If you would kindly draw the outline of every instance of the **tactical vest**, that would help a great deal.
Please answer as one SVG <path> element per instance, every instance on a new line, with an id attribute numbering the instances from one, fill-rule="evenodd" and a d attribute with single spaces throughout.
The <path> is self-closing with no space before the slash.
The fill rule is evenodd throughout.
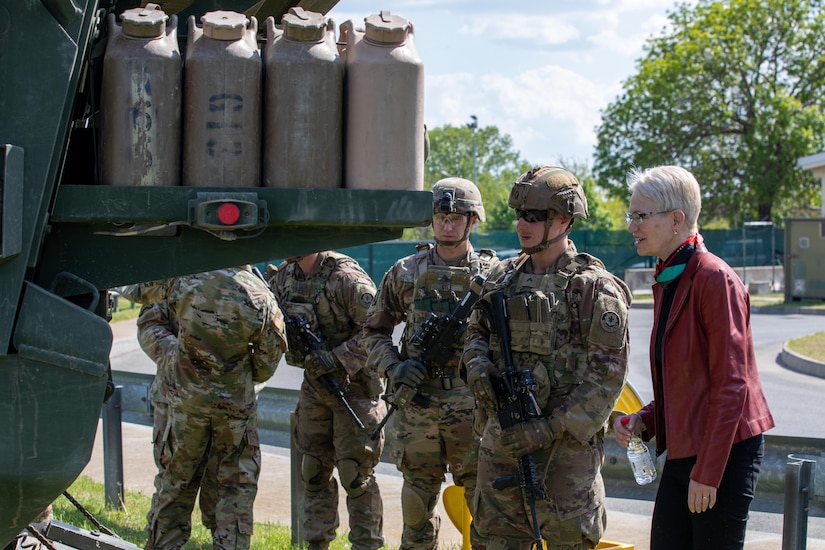
<path id="1" fill-rule="evenodd" d="M 537 384 L 536 398 L 540 407 L 548 412 L 560 403 L 571 389 L 582 382 L 587 368 L 587 353 L 582 337 L 577 306 L 570 307 L 574 299 L 568 290 L 570 279 L 590 266 L 604 267 L 601 261 L 589 254 L 579 253 L 563 269 L 551 274 L 530 274 L 515 270 L 512 264 L 493 289 L 504 291 L 508 311 L 513 361 L 518 371 L 530 369 Z M 500 342 L 496 334 L 491 334 L 490 347 L 493 361 L 503 368 Z"/>
<path id="2" fill-rule="evenodd" d="M 411 358 L 417 357 L 420 353 L 416 346 L 408 345 L 411 339 L 431 313 L 446 315 L 452 313 L 469 288 L 471 280 L 478 274 L 486 275 L 496 255 L 494 250 L 482 249 L 469 255 L 468 265 L 457 267 L 436 265 L 429 261 L 433 244 L 418 245 L 414 259 L 417 266 L 414 275 L 414 291 L 411 307 L 406 316 L 406 323 L 402 339 L 403 350 L 401 355 Z M 458 342 L 453 346 L 456 354 L 443 366 L 457 368 L 464 342 Z M 428 373 L 431 377 L 443 375 L 445 373 Z"/>
<path id="3" fill-rule="evenodd" d="M 317 272 L 305 280 L 298 280 L 292 275 L 297 266 L 293 264 L 283 264 L 277 267 L 278 271 L 285 269 L 288 276 L 282 287 L 278 291 L 279 303 L 285 314 L 295 317 L 302 317 L 308 322 L 311 329 L 323 338 L 323 349 L 331 350 L 351 337 L 353 328 L 349 320 L 336 318 L 324 289 L 330 276 L 337 267 L 348 262 L 355 262 L 351 258 L 334 252 L 325 253 Z M 305 357 L 297 357 L 297 350 L 290 349 L 287 353 L 287 362 L 293 365 L 302 365 Z"/>

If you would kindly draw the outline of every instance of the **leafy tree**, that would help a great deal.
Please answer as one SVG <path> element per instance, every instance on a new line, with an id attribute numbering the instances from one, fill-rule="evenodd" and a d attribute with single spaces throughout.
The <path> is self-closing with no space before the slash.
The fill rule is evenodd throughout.
<path id="1" fill-rule="evenodd" d="M 498 128 L 494 126 L 478 127 L 475 132 L 475 167 L 478 180 L 476 184 L 481 192 L 486 212 L 486 222 L 478 228 L 487 231 L 511 228 L 512 213 L 508 211 L 507 200 L 512 184 L 519 175 L 530 168 L 529 164 L 521 158 L 520 153 L 514 150 L 511 137 L 507 134 L 501 134 Z M 467 126 L 458 127 L 450 125 L 429 130 L 430 148 L 429 157 L 425 165 L 425 180 L 430 186 L 443 177 L 457 176 L 473 181 L 473 129 Z"/>
<path id="2" fill-rule="evenodd" d="M 825 17 L 822 0 L 700 0 L 696 6 L 678 5 L 670 15 L 670 31 L 649 40 L 645 47 L 646 55 L 636 63 L 638 72 L 624 83 L 621 95 L 605 110 L 599 129 L 594 170 L 600 183 L 614 196 L 627 198 L 626 175 L 631 167 L 643 168 L 663 164 L 680 164 L 694 173 L 703 189 L 703 220 L 726 219 L 731 223 L 751 219 L 780 221 L 784 215 L 804 215 L 809 204 L 816 204 L 818 187 L 811 175 L 795 166 L 798 158 L 820 152 L 825 144 Z"/>
<path id="3" fill-rule="evenodd" d="M 585 162 L 574 159 L 559 159 L 557 164 L 574 173 L 581 183 L 588 202 L 588 219 L 583 221 L 577 220 L 574 226 L 577 230 L 583 229 L 598 230 L 610 230 L 615 228 L 614 218 L 618 215 L 620 222 L 624 223 L 623 213 L 627 210 L 623 206 L 618 214 L 608 207 L 608 202 L 598 184 L 590 166 Z M 624 229 L 623 225 L 618 227 Z"/>
<path id="4" fill-rule="evenodd" d="M 507 202 L 513 182 L 531 167 L 530 163 L 520 157 L 520 153 L 514 150 L 511 137 L 507 134 L 502 134 L 495 125 L 476 128 L 476 164 L 477 184 L 482 195 L 486 214 L 486 223 L 480 224 L 479 231 L 513 230 L 516 225 L 512 210 L 508 207 Z M 425 165 L 425 188 L 445 177 L 456 176 L 473 181 L 473 130 L 468 126 L 459 127 L 446 125 L 429 130 L 430 147 L 428 160 Z M 577 229 L 584 227 L 594 229 L 609 229 L 611 225 L 610 214 L 601 206 L 603 199 L 591 170 L 586 163 L 571 160 L 557 162 L 579 176 L 588 199 L 590 218 L 582 225 L 577 225 Z M 431 228 L 418 228 L 405 231 L 405 238 L 416 239 L 431 239 Z"/>

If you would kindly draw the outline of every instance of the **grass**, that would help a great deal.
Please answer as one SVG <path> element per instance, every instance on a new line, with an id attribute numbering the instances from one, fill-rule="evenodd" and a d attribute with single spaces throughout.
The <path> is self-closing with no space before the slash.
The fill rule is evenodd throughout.
<path id="1" fill-rule="evenodd" d="M 825 363 L 825 332 L 819 332 L 817 333 L 808 335 L 792 340 L 787 343 L 788 348 L 798 354 L 813 360 Z M 802 300 L 798 301 L 784 302 L 784 294 L 780 293 L 751 295 L 751 302 L 752 306 L 761 306 L 765 308 L 778 307 L 802 307 L 820 310 L 825 310 L 825 301 L 821 300 Z"/>
<path id="2" fill-rule="evenodd" d="M 803 300 L 784 302 L 784 293 L 771 293 L 767 294 L 750 294 L 751 306 L 776 307 L 793 307 L 791 308 L 801 307 L 825 310 L 825 300 Z"/>
<path id="3" fill-rule="evenodd" d="M 100 523 L 124 540 L 143 547 L 147 540 L 146 523 L 146 515 L 150 507 L 151 497 L 139 492 L 127 491 L 123 499 L 127 504 L 123 510 L 105 506 L 104 485 L 94 481 L 87 476 L 80 476 L 68 490 L 69 494 L 84 507 Z M 251 544 L 251 550 L 275 550 L 300 548 L 291 545 L 291 533 L 289 528 L 281 525 L 255 522 Z M 63 496 L 59 496 L 53 504 L 54 519 L 89 531 L 97 529 L 74 505 Z M 211 533 L 200 523 L 200 514 L 196 506 L 192 516 L 192 536 L 183 550 L 212 549 Z M 330 546 L 331 550 L 344 550 L 350 548 L 350 544 L 345 534 L 337 537 Z"/>
<path id="4" fill-rule="evenodd" d="M 825 363 L 825 332 L 820 332 L 813 334 L 804 336 L 800 338 L 789 341 L 787 345 L 794 352 L 803 356 L 820 362 Z"/>
<path id="5" fill-rule="evenodd" d="M 111 322 L 114 322 L 137 318 L 139 314 L 141 306 L 130 301 L 120 296 L 116 297 L 118 306 L 116 311 L 111 312 L 112 317 Z"/>

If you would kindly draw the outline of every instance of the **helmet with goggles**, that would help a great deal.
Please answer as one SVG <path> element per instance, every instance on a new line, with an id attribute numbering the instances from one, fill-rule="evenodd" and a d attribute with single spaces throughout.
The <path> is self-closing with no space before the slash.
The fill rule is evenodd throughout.
<path id="1" fill-rule="evenodd" d="M 433 212 L 446 214 L 455 213 L 474 213 L 481 222 L 485 221 L 485 212 L 482 202 L 481 195 L 475 184 L 468 180 L 458 177 L 449 177 L 440 180 L 434 184 L 432 189 L 433 197 Z"/>
<path id="2" fill-rule="evenodd" d="M 573 173 L 561 167 L 549 166 L 543 166 L 534 168 L 523 174 L 515 181 L 508 200 L 508 206 L 518 211 L 555 211 L 567 218 L 577 218 L 586 219 L 588 215 L 587 201 L 580 183 Z"/>

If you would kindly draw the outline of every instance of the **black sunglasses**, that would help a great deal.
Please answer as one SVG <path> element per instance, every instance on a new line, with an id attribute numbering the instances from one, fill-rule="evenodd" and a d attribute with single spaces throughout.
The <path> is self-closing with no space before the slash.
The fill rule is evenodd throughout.
<path id="1" fill-rule="evenodd" d="M 548 218 L 548 210 L 531 210 L 515 209 L 516 216 L 517 220 L 523 218 L 526 222 L 531 223 L 542 221 L 546 221 Z"/>

